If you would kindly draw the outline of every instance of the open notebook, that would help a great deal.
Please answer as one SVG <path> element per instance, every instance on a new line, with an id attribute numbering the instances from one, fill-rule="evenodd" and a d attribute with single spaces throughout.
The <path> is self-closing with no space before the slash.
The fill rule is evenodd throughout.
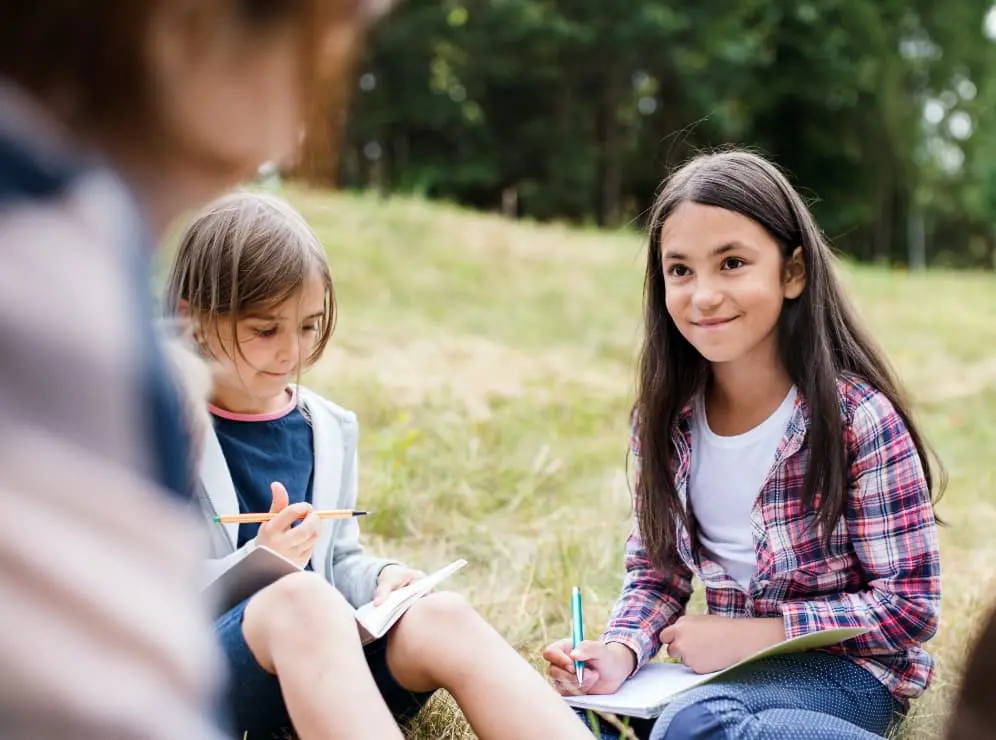
<path id="1" fill-rule="evenodd" d="M 624 683 L 615 694 L 603 695 L 565 696 L 567 703 L 573 707 L 645 719 L 656 718 L 668 703 L 680 693 L 713 680 L 747 664 L 763 658 L 782 654 L 805 651 L 829 646 L 868 632 L 869 628 L 840 628 L 811 633 L 782 642 L 758 652 L 721 671 L 698 675 L 684 665 L 673 663 L 649 663 Z"/>
<path id="2" fill-rule="evenodd" d="M 356 610 L 356 620 L 360 628 L 362 643 L 366 644 L 384 636 L 412 604 L 467 564 L 467 560 L 459 559 L 425 577 L 391 593 L 381 604 L 375 607 L 371 601 Z"/>
<path id="3" fill-rule="evenodd" d="M 264 545 L 244 548 L 237 560 L 224 570 L 209 577 L 203 587 L 205 595 L 214 606 L 216 615 L 221 615 L 245 599 L 284 576 L 302 570 L 299 566 Z M 393 592 L 383 603 L 375 607 L 371 601 L 356 610 L 356 618 L 364 644 L 384 636 L 412 604 L 467 564 L 465 560 L 459 559 L 426 577 Z"/>

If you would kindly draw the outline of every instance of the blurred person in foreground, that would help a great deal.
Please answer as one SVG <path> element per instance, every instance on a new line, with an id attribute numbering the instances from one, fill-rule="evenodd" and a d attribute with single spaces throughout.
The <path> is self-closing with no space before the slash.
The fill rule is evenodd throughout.
<path id="1" fill-rule="evenodd" d="M 993 667 L 996 663 L 996 607 L 992 607 L 981 623 L 980 631 L 967 648 L 964 671 L 949 719 L 945 740 L 996 740 L 996 684 Z"/>
<path id="2" fill-rule="evenodd" d="M 3 617 L 0 639 L 0 736 L 7 738 L 213 738 L 219 735 L 208 705 L 217 688 L 218 653 L 199 591 L 201 529 L 189 511 L 193 467 L 178 400 L 151 323 L 149 268 L 157 244 L 174 218 L 256 171 L 261 162 L 286 160 L 299 141 L 310 92 L 346 80 L 349 58 L 371 8 L 358 0 L 100 0 L 89 2 L 0 0 L 0 508 L 0 601 Z"/>

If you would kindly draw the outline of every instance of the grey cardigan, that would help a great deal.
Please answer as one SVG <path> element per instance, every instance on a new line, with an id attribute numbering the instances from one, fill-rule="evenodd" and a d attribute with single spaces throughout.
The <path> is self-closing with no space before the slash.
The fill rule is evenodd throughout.
<path id="1" fill-rule="evenodd" d="M 312 425 L 315 456 L 312 502 L 316 509 L 351 509 L 356 507 L 358 482 L 357 473 L 357 447 L 358 425 L 355 415 L 303 387 L 298 387 L 298 402 L 301 409 Z M 358 518 L 327 520 L 311 557 L 312 570 L 322 575 L 356 608 L 372 599 L 378 576 L 384 567 L 397 561 L 368 556 L 361 545 Z M 210 522 L 211 558 L 208 562 L 208 577 L 214 577 L 235 561 L 238 525 L 214 523 L 210 516 L 239 513 L 235 488 L 216 434 L 212 430 L 206 434 L 200 472 L 199 501 Z M 242 548 L 254 546 L 252 540 Z"/>

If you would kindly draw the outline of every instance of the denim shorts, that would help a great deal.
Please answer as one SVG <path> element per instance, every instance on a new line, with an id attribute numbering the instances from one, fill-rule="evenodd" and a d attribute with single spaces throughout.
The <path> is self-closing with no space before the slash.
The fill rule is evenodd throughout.
<path id="1" fill-rule="evenodd" d="M 235 730 L 235 737 L 242 739 L 247 732 L 247 740 L 292 737 L 292 724 L 286 710 L 277 677 L 263 669 L 256 661 L 244 638 L 242 624 L 248 598 L 214 621 L 214 628 L 227 660 L 228 680 L 225 689 L 225 708 L 229 716 L 229 726 Z M 393 716 L 399 724 L 404 724 L 416 715 L 433 694 L 412 692 L 399 685 L 388 668 L 385 638 L 368 644 L 364 649 L 368 666 L 379 690 Z"/>

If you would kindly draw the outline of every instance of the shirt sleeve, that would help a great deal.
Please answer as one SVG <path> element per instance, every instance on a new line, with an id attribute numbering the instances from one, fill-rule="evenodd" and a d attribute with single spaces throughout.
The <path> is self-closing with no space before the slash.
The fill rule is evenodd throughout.
<path id="1" fill-rule="evenodd" d="M 397 561 L 367 555 L 360 541 L 360 529 L 356 516 L 337 522 L 332 562 L 332 571 L 335 585 L 351 605 L 358 607 L 372 600 L 379 576 L 382 570 L 389 565 L 398 564 Z M 358 478 L 358 460 L 355 454 L 344 465 L 342 503 L 341 508 L 355 509 L 357 500 Z"/>
<path id="2" fill-rule="evenodd" d="M 850 496 L 845 516 L 848 535 L 868 583 L 864 590 L 815 600 L 786 602 L 781 606 L 786 638 L 834 627 L 874 627 L 872 631 L 853 640 L 868 654 L 893 654 L 899 649 L 917 645 L 931 638 L 937 630 L 940 613 L 940 562 L 933 509 L 921 459 L 902 419 L 885 397 L 879 394 L 864 399 L 857 407 L 846 432 L 852 453 Z"/>
<path id="3" fill-rule="evenodd" d="M 625 546 L 625 562 L 626 574 L 622 592 L 612 610 L 607 629 L 602 636 L 603 642 L 619 642 L 630 648 L 637 657 L 637 668 L 641 667 L 661 650 L 660 632 L 684 614 L 686 606 L 692 592 L 691 573 L 684 565 L 678 564 L 666 570 L 654 567 L 650 561 L 639 532 L 638 522 L 634 522 Z"/>

